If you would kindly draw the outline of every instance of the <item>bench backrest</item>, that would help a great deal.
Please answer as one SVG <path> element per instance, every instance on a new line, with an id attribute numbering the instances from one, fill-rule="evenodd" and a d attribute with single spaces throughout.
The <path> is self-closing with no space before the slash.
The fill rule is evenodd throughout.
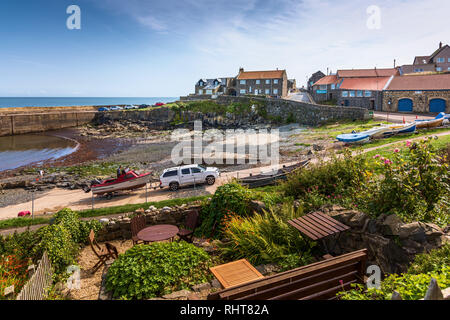
<path id="1" fill-rule="evenodd" d="M 365 275 L 365 268 L 367 257 L 367 249 L 363 249 L 336 257 L 291 270 L 261 279 L 213 293 L 208 296 L 208 300 L 318 300 L 335 299 L 337 292 L 349 289 L 352 283 L 362 283 Z"/>

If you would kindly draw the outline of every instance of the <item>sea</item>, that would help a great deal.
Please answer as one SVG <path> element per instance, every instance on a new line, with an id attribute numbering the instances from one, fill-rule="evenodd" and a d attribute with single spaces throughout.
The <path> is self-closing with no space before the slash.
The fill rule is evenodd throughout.
<path id="1" fill-rule="evenodd" d="M 139 105 L 143 104 L 152 105 L 159 102 L 165 103 L 172 102 L 179 100 L 179 97 L 0 97 L 0 108 L 17 107 L 41 107 L 86 106 L 103 106 L 126 105 Z"/>

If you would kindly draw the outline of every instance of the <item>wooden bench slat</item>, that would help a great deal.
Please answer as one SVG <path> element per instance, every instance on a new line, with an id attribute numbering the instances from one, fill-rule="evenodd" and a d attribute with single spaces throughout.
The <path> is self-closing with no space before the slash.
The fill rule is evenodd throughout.
<path id="1" fill-rule="evenodd" d="M 312 220 L 307 216 L 304 216 L 298 219 L 304 226 L 307 226 L 312 229 L 317 233 L 320 234 L 320 237 L 323 238 L 329 235 L 328 230 L 324 230 L 321 228 Z"/>
<path id="2" fill-rule="evenodd" d="M 316 223 L 320 224 L 329 229 L 334 233 L 343 231 L 342 228 L 340 228 L 332 222 L 325 219 L 322 216 L 315 213 L 313 213 L 309 215 L 315 219 Z"/>
<path id="3" fill-rule="evenodd" d="M 302 226 L 295 222 L 297 221 L 294 220 L 290 220 L 292 221 L 288 221 L 288 223 L 302 233 L 308 237 L 313 240 L 315 240 L 319 239 L 315 234 L 311 233 L 306 229 L 302 227 Z"/>
<path id="4" fill-rule="evenodd" d="M 335 294 L 339 292 L 340 291 L 345 290 L 345 291 L 350 289 L 352 283 L 357 283 L 357 281 L 356 280 L 353 280 L 346 282 L 342 285 L 339 285 L 331 288 L 324 291 L 307 296 L 300 299 L 298 300 L 313 300 L 323 296 L 334 292 Z M 335 295 L 330 298 L 335 299 L 337 299 L 336 295 Z"/>
<path id="5" fill-rule="evenodd" d="M 324 236 L 327 236 L 340 232 L 340 231 L 323 223 L 323 222 L 312 216 L 308 215 L 307 215 L 302 218 L 313 225 L 314 225 L 316 229 L 322 230 L 322 231 L 327 234 Z"/>
<path id="6" fill-rule="evenodd" d="M 327 222 L 331 224 L 342 231 L 346 231 L 346 230 L 350 229 L 350 227 L 344 224 L 329 216 L 322 213 L 316 212 L 312 214 L 322 220 Z"/>
<path id="7" fill-rule="evenodd" d="M 327 236 L 327 235 L 328 234 L 321 230 L 316 228 L 313 224 L 306 220 L 301 217 L 296 220 L 296 223 L 305 228 L 309 230 L 310 232 L 315 234 L 318 239 L 320 239 Z"/>

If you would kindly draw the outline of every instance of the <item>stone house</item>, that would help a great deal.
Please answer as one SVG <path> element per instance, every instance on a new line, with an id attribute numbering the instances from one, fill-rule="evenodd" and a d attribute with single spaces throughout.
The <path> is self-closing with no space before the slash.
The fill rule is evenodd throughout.
<path id="1" fill-rule="evenodd" d="M 296 83 L 296 79 L 288 79 L 288 92 L 295 92 L 297 89 Z"/>
<path id="2" fill-rule="evenodd" d="M 286 97 L 288 94 L 288 80 L 286 70 L 253 71 L 246 71 L 242 68 L 240 68 L 238 76 L 236 78 L 236 96 L 249 95 L 263 95 L 273 97 Z"/>
<path id="3" fill-rule="evenodd" d="M 450 71 L 450 45 L 443 45 L 441 41 L 438 48 L 431 56 L 416 56 L 412 65 L 404 65 L 400 67 L 401 75 L 406 74 L 428 72 L 443 72 Z"/>
<path id="4" fill-rule="evenodd" d="M 313 84 L 311 91 L 310 91 L 314 101 L 318 102 L 329 101 L 338 98 L 338 92 L 339 83 L 343 80 L 338 79 L 337 75 L 330 75 L 323 77 Z"/>
<path id="5" fill-rule="evenodd" d="M 326 76 L 325 75 L 323 72 L 319 71 L 317 71 L 308 79 L 307 88 L 307 92 L 308 90 L 311 94 L 312 93 L 313 87 L 314 84 L 322 78 Z"/>
<path id="6" fill-rule="evenodd" d="M 383 111 L 400 112 L 407 112 L 436 113 L 443 112 L 450 113 L 450 73 L 442 74 L 430 74 L 426 75 L 422 74 L 397 76 L 392 79 L 383 94 Z"/>

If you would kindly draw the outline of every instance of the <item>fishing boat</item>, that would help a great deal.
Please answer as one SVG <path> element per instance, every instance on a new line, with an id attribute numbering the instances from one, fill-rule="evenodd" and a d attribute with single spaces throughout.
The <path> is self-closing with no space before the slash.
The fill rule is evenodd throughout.
<path id="1" fill-rule="evenodd" d="M 415 120 L 416 125 L 417 129 L 430 128 L 435 128 L 441 126 L 444 120 L 444 118 L 439 118 L 439 119 L 421 120 Z"/>
<path id="2" fill-rule="evenodd" d="M 363 143 L 368 142 L 370 139 L 370 135 L 365 133 L 352 133 L 348 134 L 343 134 L 339 135 L 336 137 L 338 141 L 344 142 L 348 144 Z"/>
<path id="3" fill-rule="evenodd" d="M 274 172 L 264 174 L 264 173 L 258 175 L 246 177 L 241 179 L 239 179 L 239 183 L 252 189 L 253 188 L 266 186 L 275 184 L 279 180 L 287 180 L 287 175 L 292 173 L 299 169 L 304 167 L 311 161 L 308 159 L 295 164 L 290 166 L 284 166 Z"/>
<path id="4" fill-rule="evenodd" d="M 388 125 L 384 127 L 388 129 L 384 132 L 384 135 L 403 134 L 404 133 L 413 133 L 416 131 L 417 125 L 416 123 L 407 123 L 409 124 L 404 124 L 398 125 L 400 124 Z"/>
<path id="5" fill-rule="evenodd" d="M 105 195 L 112 196 L 115 192 L 129 190 L 133 190 L 141 188 L 145 186 L 149 181 L 151 177 L 151 173 L 139 174 L 133 171 L 129 171 L 119 176 L 117 179 L 109 179 L 102 182 L 98 184 L 92 184 L 90 189 L 85 191 L 87 192 L 92 191 L 94 195 Z"/>
<path id="6" fill-rule="evenodd" d="M 389 128 L 385 126 L 378 126 L 380 127 L 375 127 L 371 129 L 366 131 L 360 132 L 361 134 L 365 134 L 369 135 L 370 138 L 378 138 L 384 136 L 385 132 L 390 131 L 390 128 Z"/>

